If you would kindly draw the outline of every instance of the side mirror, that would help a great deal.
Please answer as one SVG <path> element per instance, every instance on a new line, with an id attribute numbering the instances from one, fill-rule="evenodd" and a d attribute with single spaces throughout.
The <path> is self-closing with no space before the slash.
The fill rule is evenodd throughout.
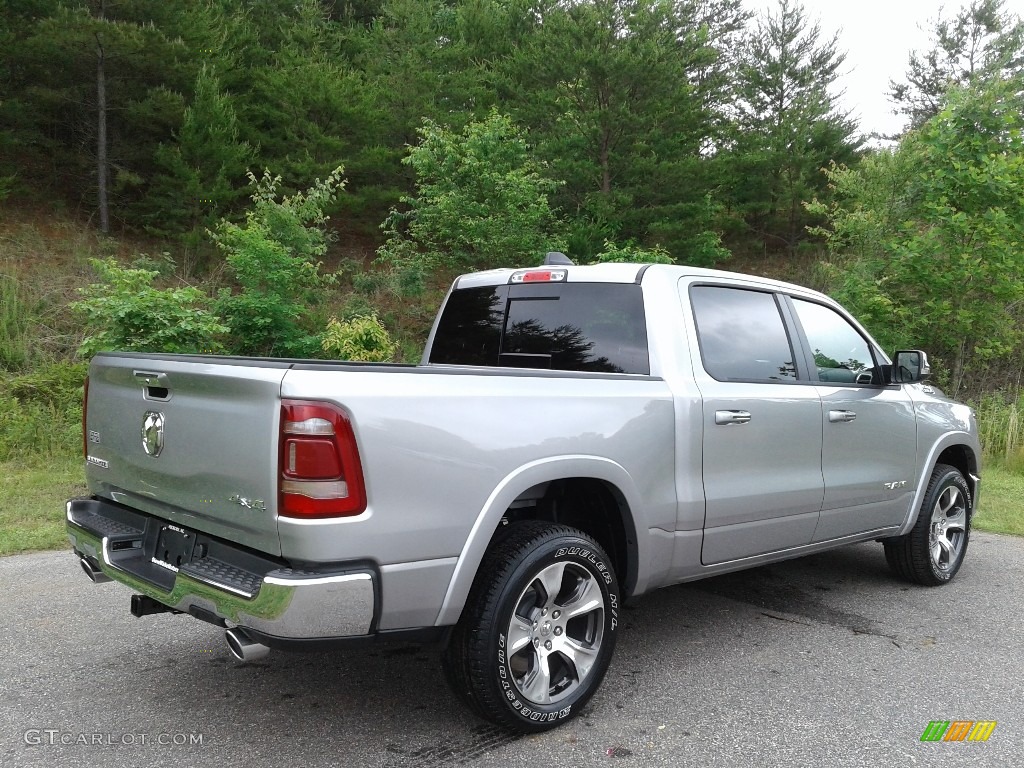
<path id="1" fill-rule="evenodd" d="M 922 380 L 930 374 L 931 370 L 926 353 L 920 350 L 900 350 L 895 353 L 895 361 L 893 367 L 893 383 L 914 383 Z"/>

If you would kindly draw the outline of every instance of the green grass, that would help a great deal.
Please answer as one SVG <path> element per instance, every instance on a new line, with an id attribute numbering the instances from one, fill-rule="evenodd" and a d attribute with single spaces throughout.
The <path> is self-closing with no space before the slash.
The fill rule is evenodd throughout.
<path id="1" fill-rule="evenodd" d="M 80 456 L 33 458 L 28 461 L 0 461 L 0 477 L 4 477 L 0 489 L 0 556 L 29 551 L 57 549 L 68 546 L 65 524 L 65 502 L 68 498 L 86 493 L 83 462 Z"/>
<path id="2" fill-rule="evenodd" d="M 1003 467 L 988 465 L 983 470 L 979 509 L 974 520 L 975 528 L 991 532 L 1024 535 L 1024 474 L 1011 471 Z"/>

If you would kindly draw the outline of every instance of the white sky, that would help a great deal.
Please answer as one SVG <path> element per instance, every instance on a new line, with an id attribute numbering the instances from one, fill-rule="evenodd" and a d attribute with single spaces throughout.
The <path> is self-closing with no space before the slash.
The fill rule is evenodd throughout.
<path id="1" fill-rule="evenodd" d="M 928 48 L 931 23 L 943 9 L 942 18 L 951 18 L 966 4 L 966 0 L 812 0 L 801 0 L 810 20 L 820 20 L 822 37 L 828 39 L 834 31 L 839 31 L 839 46 L 847 55 L 839 85 L 845 89 L 844 104 L 859 119 L 861 133 L 895 133 L 903 128 L 906 118 L 894 114 L 887 96 L 889 79 L 903 80 L 911 50 Z M 744 0 L 746 7 L 756 12 L 777 7 L 779 0 Z M 1005 0 L 1004 9 L 1024 17 L 1024 0 Z"/>

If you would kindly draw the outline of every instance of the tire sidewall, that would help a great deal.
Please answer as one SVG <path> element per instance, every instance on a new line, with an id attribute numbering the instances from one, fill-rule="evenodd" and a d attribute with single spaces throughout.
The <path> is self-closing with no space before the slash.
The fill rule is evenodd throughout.
<path id="1" fill-rule="evenodd" d="M 614 649 L 619 620 L 620 600 L 617 579 L 606 554 L 592 542 L 575 536 L 559 535 L 536 549 L 515 568 L 504 585 L 497 603 L 496 620 L 490 631 L 488 646 L 492 658 L 486 669 L 491 684 L 502 704 L 523 728 L 547 729 L 570 718 L 579 712 L 600 685 Z M 605 602 L 604 631 L 598 657 L 589 675 L 572 695 L 549 705 L 536 704 L 524 698 L 515 684 L 510 666 L 511 659 L 506 650 L 506 635 L 512 614 L 523 591 L 541 570 L 555 563 L 572 563 L 588 570 L 600 585 Z"/>
<path id="2" fill-rule="evenodd" d="M 959 470 L 951 468 L 940 477 L 929 493 L 922 511 L 922 528 L 925 544 L 928 549 L 928 563 L 934 578 L 939 582 L 947 582 L 953 579 L 964 561 L 970 541 L 970 537 L 973 514 L 973 499 L 969 485 Z M 956 486 L 964 498 L 966 511 L 964 533 L 965 539 L 956 561 L 944 570 L 939 568 L 931 557 L 930 548 L 930 533 L 932 517 L 935 506 L 942 494 L 951 486 Z"/>

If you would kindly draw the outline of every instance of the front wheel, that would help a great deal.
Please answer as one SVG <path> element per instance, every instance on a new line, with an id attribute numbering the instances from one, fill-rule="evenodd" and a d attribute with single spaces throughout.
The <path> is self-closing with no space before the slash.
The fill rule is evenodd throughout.
<path id="1" fill-rule="evenodd" d="M 578 713 L 600 685 L 612 657 L 618 620 L 618 584 L 608 556 L 594 540 L 576 529 L 539 522 L 517 523 L 485 556 L 459 622 L 442 659 L 451 688 L 483 718 L 527 733 L 550 729 Z"/>
<path id="2" fill-rule="evenodd" d="M 929 586 L 942 585 L 952 580 L 962 565 L 969 541 L 973 504 L 970 488 L 962 473 L 953 466 L 939 464 L 934 469 L 915 525 L 907 535 L 883 541 L 887 561 L 893 571 L 905 579 Z"/>

